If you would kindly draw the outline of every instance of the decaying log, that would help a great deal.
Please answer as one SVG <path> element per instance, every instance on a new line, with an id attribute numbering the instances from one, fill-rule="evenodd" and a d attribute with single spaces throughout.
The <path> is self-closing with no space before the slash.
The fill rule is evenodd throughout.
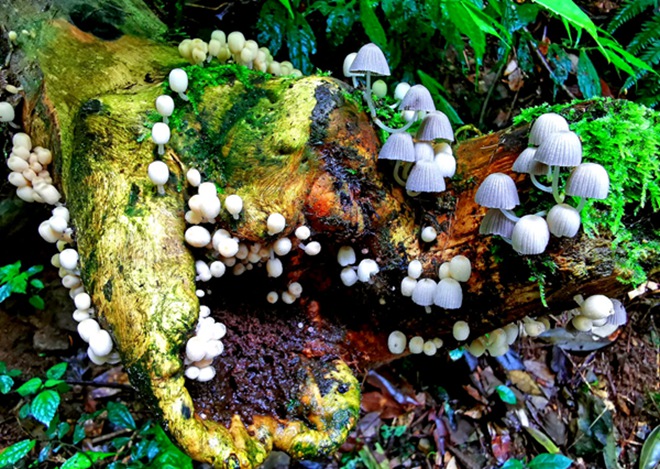
<path id="1" fill-rule="evenodd" d="M 467 320 L 478 333 L 540 311 L 538 284 L 529 280 L 528 262 L 504 245 L 495 256 L 492 238 L 478 236 L 478 225 L 485 211 L 474 204 L 474 192 L 486 175 L 498 171 L 509 173 L 514 158 L 525 147 L 528 128 L 515 128 L 460 143 L 455 149 L 459 173 L 445 193 L 410 198 L 392 180 L 390 164 L 375 161 L 380 143 L 371 124 L 343 82 L 326 77 L 272 79 L 234 67 L 209 66 L 191 71 L 191 104 L 178 100 L 172 123 L 173 137 L 163 158 L 172 172 L 165 196 L 159 196 L 147 176 L 147 166 L 157 156 L 149 135 L 155 98 L 165 90 L 162 84 L 171 68 L 184 65 L 175 47 L 153 40 L 164 28 L 137 0 L 117 28 L 120 37 L 108 42 L 69 22 L 72 5 L 62 0 L 56 13 L 40 13 L 28 2 L 18 1 L 15 10 L 0 10 L 0 20 L 16 29 L 30 28 L 31 33 L 21 39 L 10 63 L 26 91 L 22 122 L 36 143 L 53 149 L 57 161 L 56 174 L 74 221 L 84 283 L 104 326 L 111 331 L 132 381 L 154 404 L 171 434 L 192 457 L 222 467 L 247 467 L 259 464 L 274 446 L 300 457 L 331 451 L 342 442 L 358 416 L 359 384 L 346 363 L 359 371 L 394 358 L 387 350 L 386 338 L 391 330 L 445 337 L 457 319 Z M 208 251 L 189 249 L 184 242 L 186 198 L 192 193 L 185 185 L 185 170 L 195 166 L 226 193 L 242 195 L 245 209 L 238 221 L 223 213 L 217 223 L 245 242 L 268 245 L 276 239 L 265 232 L 269 213 L 282 213 L 287 220 L 286 237 L 299 225 L 307 223 L 323 250 L 317 257 L 305 256 L 294 239 L 294 252 L 285 259 L 286 279 L 268 279 L 262 270 L 219 280 L 213 290 L 214 313 L 228 325 L 227 355 L 211 388 L 184 383 L 181 349 L 194 329 L 199 309 L 193 256 L 204 257 Z M 295 370 L 286 376 L 297 405 L 286 415 L 266 411 L 241 416 L 236 408 L 216 401 L 227 400 L 229 378 L 238 376 L 231 353 L 248 353 L 240 348 L 264 346 L 254 331 L 281 335 L 271 347 L 280 347 L 288 364 L 271 362 L 269 366 Z M 558 267 L 546 280 L 547 302 L 554 308 L 566 308 L 576 293 L 620 294 L 608 239 L 605 232 L 599 237 L 552 241 L 546 257 Z M 435 311 L 429 315 L 398 292 L 409 260 L 421 259 L 427 276 L 437 278 L 437 266 L 459 253 L 472 260 L 473 273 L 464 290 L 464 305 L 458 312 Z M 359 257 L 376 259 L 381 270 L 372 283 L 346 288 L 340 283 L 336 252 L 341 245 L 354 245 Z M 305 289 L 301 301 L 290 307 L 267 305 L 264 294 L 272 289 L 285 289 L 290 281 L 299 281 Z M 435 243 L 421 243 L 418 232 L 428 224 L 440 232 Z M 518 176 L 519 188 L 527 184 Z"/>

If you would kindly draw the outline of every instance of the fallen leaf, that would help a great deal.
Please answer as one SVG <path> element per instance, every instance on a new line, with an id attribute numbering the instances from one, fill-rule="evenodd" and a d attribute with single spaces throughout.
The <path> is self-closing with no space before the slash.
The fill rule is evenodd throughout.
<path id="1" fill-rule="evenodd" d="M 542 395 L 542 392 L 538 385 L 530 374 L 524 371 L 517 370 L 513 370 L 508 373 L 508 377 L 512 384 L 522 391 L 524 393 L 534 395 Z"/>

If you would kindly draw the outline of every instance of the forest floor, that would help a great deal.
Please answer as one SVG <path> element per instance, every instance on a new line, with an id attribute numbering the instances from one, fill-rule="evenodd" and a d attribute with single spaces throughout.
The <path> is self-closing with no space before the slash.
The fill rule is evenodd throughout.
<path id="1" fill-rule="evenodd" d="M 373 468 L 402 467 L 495 468 L 512 459 L 529 462 L 537 454 L 559 451 L 573 460 L 576 468 L 606 468 L 637 467 L 641 447 L 650 432 L 660 421 L 660 290 L 654 284 L 632 299 L 624 298 L 630 321 L 613 335 L 594 346 L 592 340 L 556 338 L 523 339 L 504 358 L 476 358 L 466 355 L 443 353 L 434 357 L 410 356 L 368 373 L 364 378 L 361 419 L 337 455 L 321 461 L 290 462 L 285 455 L 276 453 L 266 467 L 360 467 Z M 69 364 L 65 379 L 73 388 L 63 396 L 59 415 L 73 424 L 80 415 L 104 408 L 110 400 L 125 402 L 138 423 L 152 418 L 139 396 L 133 391 L 121 366 L 94 366 L 89 363 L 70 316 L 69 299 L 54 272 L 44 271 L 46 311 L 25 313 L 31 308 L 21 301 L 8 301 L 0 311 L 0 359 L 10 369 L 21 369 L 17 384 L 45 374 L 47 369 L 63 360 Z M 42 427 L 29 419 L 17 418 L 23 399 L 13 391 L 0 400 L 0 449 L 28 437 L 46 441 Z M 115 429 L 101 421 L 88 427 L 81 448 L 103 450 Z M 38 467 L 55 467 L 59 459 L 51 458 Z M 590 351 L 574 351 L 586 347 L 600 347 Z"/>

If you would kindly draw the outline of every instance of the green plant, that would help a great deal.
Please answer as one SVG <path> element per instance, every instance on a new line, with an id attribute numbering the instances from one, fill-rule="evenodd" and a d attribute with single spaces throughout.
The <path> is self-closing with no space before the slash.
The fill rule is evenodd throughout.
<path id="1" fill-rule="evenodd" d="M 606 29 L 613 34 L 623 25 L 635 19 L 643 22 L 638 32 L 626 47 L 630 53 L 637 55 L 651 67 L 656 66 L 660 63 L 660 10 L 657 0 L 626 0 Z M 660 77 L 644 69 L 637 69 L 635 74 L 629 77 L 624 84 L 625 89 L 636 85 L 639 102 L 654 108 L 660 101 Z"/>
<path id="2" fill-rule="evenodd" d="M 541 0 L 533 2 L 520 2 L 512 0 L 406 0 L 312 0 L 308 3 L 292 0 L 288 6 L 277 0 L 267 0 L 263 5 L 258 23 L 259 41 L 265 43 L 274 54 L 286 47 L 295 66 L 308 74 L 314 69 L 312 61 L 320 39 L 310 26 L 320 18 L 325 20 L 325 39 L 331 48 L 337 50 L 362 33 L 386 53 L 391 68 L 398 68 L 397 75 L 408 81 L 421 81 L 433 94 L 437 105 L 455 124 L 465 120 L 483 124 L 485 111 L 494 88 L 507 67 L 512 61 L 524 76 L 536 76 L 541 64 L 555 84 L 554 94 L 562 88 L 569 97 L 575 97 L 565 83 L 575 73 L 578 87 L 584 98 L 601 96 L 601 76 L 592 62 L 595 55 L 602 55 L 617 71 L 621 71 L 632 78 L 639 75 L 658 76 L 651 68 L 656 58 L 650 46 L 638 45 L 640 58 L 625 49 L 606 31 L 600 28 L 571 0 Z M 481 70 L 486 65 L 497 74 L 488 90 L 480 89 Z M 549 25 L 549 37 L 538 37 L 530 31 L 546 30 Z M 463 105 L 460 113 L 455 109 L 459 101 Z M 457 81 L 463 81 L 464 87 L 455 86 Z M 485 94 L 485 100 L 474 98 Z M 563 24 L 564 30 L 555 26 Z M 432 77 L 445 77 L 441 80 Z"/>
<path id="3" fill-rule="evenodd" d="M 560 454 L 555 454 L 543 453 L 534 457 L 531 461 L 527 462 L 514 458 L 509 459 L 502 465 L 500 469 L 568 469 L 571 465 L 574 462 L 569 458 Z"/>
<path id="4" fill-rule="evenodd" d="M 30 278 L 43 270 L 43 266 L 39 265 L 33 266 L 25 271 L 21 272 L 21 260 L 17 262 L 0 267 L 0 304 L 13 294 L 29 294 L 29 303 L 37 309 L 43 309 L 45 305 L 39 293 L 44 287 L 43 283 L 40 279 Z"/>
<path id="5" fill-rule="evenodd" d="M 35 376 L 14 390 L 24 401 L 19 410 L 21 422 L 29 417 L 45 425 L 45 431 L 35 437 L 19 441 L 0 452 L 0 468 L 17 467 L 30 467 L 49 461 L 57 461 L 62 469 L 87 469 L 97 461 L 113 459 L 106 467 L 112 469 L 140 469 L 150 467 L 170 469 L 192 469 L 191 459 L 174 446 L 160 426 L 150 419 L 139 425 L 127 407 L 122 403 L 108 402 L 106 409 L 89 414 L 85 412 L 76 419 L 61 419 L 59 411 L 63 393 L 70 391 L 70 387 L 63 378 L 67 368 L 67 363 L 59 363 L 48 370 L 44 379 Z M 90 421 L 107 423 L 114 436 L 106 439 L 101 451 L 91 451 L 83 449 L 83 441 L 87 436 L 85 428 Z M 5 363 L 0 362 L 0 389 L 5 395 L 14 386 L 13 379 L 21 373 L 17 370 L 7 371 Z M 35 447 L 39 450 L 37 458 L 29 458 Z"/>

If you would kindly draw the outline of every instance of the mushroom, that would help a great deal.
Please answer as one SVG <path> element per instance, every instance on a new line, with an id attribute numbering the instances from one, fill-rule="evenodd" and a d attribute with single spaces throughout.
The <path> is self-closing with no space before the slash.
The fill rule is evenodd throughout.
<path id="1" fill-rule="evenodd" d="M 356 256 L 355 251 L 352 246 L 341 246 L 337 253 L 337 260 L 340 266 L 344 267 L 355 264 L 356 260 Z"/>
<path id="2" fill-rule="evenodd" d="M 576 196 L 580 198 L 577 211 L 581 211 L 584 206 L 585 202 L 584 198 L 605 199 L 609 191 L 609 177 L 605 168 L 598 164 L 594 163 L 582 163 L 573 170 L 567 181 L 565 191 L 567 195 Z"/>
<path id="3" fill-rule="evenodd" d="M 268 235 L 273 235 L 279 233 L 283 231 L 286 225 L 286 221 L 283 215 L 279 213 L 273 213 L 268 216 L 267 222 L 267 229 Z"/>
<path id="4" fill-rule="evenodd" d="M 415 145 L 411 135 L 406 132 L 399 132 L 389 136 L 387 140 L 381 148 L 378 155 L 378 159 L 396 160 L 393 176 L 397 183 L 405 187 L 405 180 L 400 177 L 398 173 L 400 168 L 401 162 L 410 163 L 414 163 L 416 158 Z"/>
<path id="5" fill-rule="evenodd" d="M 558 237 L 575 237 L 581 225 L 581 219 L 578 210 L 564 203 L 555 205 L 551 208 L 546 217 L 547 222 L 550 233 Z"/>
<path id="6" fill-rule="evenodd" d="M 423 269 L 421 262 L 418 260 L 414 260 L 409 263 L 407 271 L 408 272 L 408 276 L 414 279 L 418 279 L 421 276 Z"/>
<path id="7" fill-rule="evenodd" d="M 450 260 L 449 267 L 449 275 L 454 279 L 459 282 L 467 282 L 471 274 L 471 264 L 469 259 L 465 256 L 461 255 L 457 255 Z"/>
<path id="8" fill-rule="evenodd" d="M 13 106 L 8 102 L 4 101 L 0 101 L 0 122 L 7 122 L 10 126 L 18 129 L 20 127 L 13 122 L 15 116 L 15 112 Z"/>
<path id="9" fill-rule="evenodd" d="M 158 194 L 161 195 L 165 195 L 164 185 L 166 184 L 169 178 L 169 170 L 167 166 L 164 162 L 160 161 L 155 161 L 150 163 L 148 167 L 148 175 L 151 181 L 157 186 Z M 169 133 L 169 127 L 168 130 Z"/>
<path id="10" fill-rule="evenodd" d="M 424 339 L 420 336 L 416 336 L 411 338 L 409 342 L 409 348 L 410 352 L 414 354 L 418 354 L 422 353 L 424 344 Z"/>
<path id="11" fill-rule="evenodd" d="M 515 222 L 508 217 L 499 209 L 494 209 L 488 209 L 479 227 L 479 233 L 483 235 L 490 234 L 498 235 L 507 240 L 510 240 L 515 224 Z"/>
<path id="12" fill-rule="evenodd" d="M 552 133 L 545 138 L 542 142 L 534 155 L 534 159 L 551 167 L 552 175 L 552 192 L 556 202 L 559 203 L 563 202 L 563 197 L 559 193 L 559 173 L 561 167 L 574 167 L 580 165 L 582 158 L 582 146 L 579 137 L 574 132 L 568 131 L 561 131 Z"/>
<path id="13" fill-rule="evenodd" d="M 372 276 L 378 273 L 379 269 L 378 265 L 375 260 L 369 259 L 363 259 L 359 264 L 357 270 L 357 275 L 358 279 L 362 282 L 370 282 Z"/>
<path id="14" fill-rule="evenodd" d="M 168 124 L 168 118 L 172 115 L 174 108 L 174 102 L 172 98 L 168 95 L 160 95 L 156 100 L 155 104 L 157 111 L 163 118 L 163 123 Z"/>
<path id="15" fill-rule="evenodd" d="M 170 139 L 170 129 L 168 125 L 164 123 L 160 122 L 159 123 L 155 123 L 152 129 L 152 139 L 154 143 L 158 145 L 158 154 L 163 155 L 165 151 L 163 146 L 168 143 Z"/>
<path id="16" fill-rule="evenodd" d="M 383 76 L 390 76 L 390 70 L 386 59 L 381 49 L 372 42 L 361 47 L 351 64 L 348 71 L 353 74 L 358 73 L 365 73 L 366 87 L 363 94 L 373 118 L 377 121 L 376 110 L 371 96 L 372 90 L 371 79 L 372 75 Z"/>
<path id="17" fill-rule="evenodd" d="M 171 70 L 169 76 L 169 85 L 172 90 L 177 93 L 181 99 L 185 101 L 189 101 L 189 99 L 185 93 L 188 87 L 188 78 L 187 74 L 184 70 L 179 68 L 174 68 L 176 69 Z"/>
<path id="18" fill-rule="evenodd" d="M 427 242 L 425 243 L 430 243 L 436 240 L 437 236 L 437 232 L 434 228 L 430 226 L 427 226 L 422 229 L 420 237 L 421 237 L 422 241 Z"/>
<path id="19" fill-rule="evenodd" d="M 536 215 L 525 215 L 518 221 L 514 227 L 511 238 L 511 242 L 514 250 L 523 255 L 531 255 L 543 253 L 549 241 L 550 234 L 547 222 L 544 218 Z"/>
<path id="20" fill-rule="evenodd" d="M 456 321 L 453 327 L 452 331 L 454 338 L 458 341 L 464 341 L 469 337 L 470 331 L 469 325 L 464 321 Z"/>
<path id="21" fill-rule="evenodd" d="M 232 216 L 235 220 L 239 220 L 239 215 L 243 208 L 243 201 L 241 197 L 235 194 L 233 194 L 226 197 L 224 204 L 225 208 Z"/>
<path id="22" fill-rule="evenodd" d="M 427 313 L 431 313 L 431 307 L 434 303 L 434 297 L 437 285 L 435 281 L 431 279 L 426 278 L 418 280 L 416 285 L 412 294 L 412 300 L 414 303 L 424 307 Z"/>
<path id="23" fill-rule="evenodd" d="M 454 133 L 448 118 L 445 114 L 440 111 L 430 111 L 424 118 L 421 123 L 416 135 L 417 140 L 422 141 L 432 141 L 440 139 L 452 142 L 454 141 Z"/>
<path id="24" fill-rule="evenodd" d="M 537 149 L 533 147 L 528 147 L 519 155 L 513 165 L 512 170 L 515 172 L 529 174 L 534 186 L 543 191 L 550 193 L 552 192 L 552 188 L 544 185 L 539 182 L 536 176 L 548 176 L 550 172 L 550 168 L 549 166 L 534 159 Z"/>
<path id="25" fill-rule="evenodd" d="M 520 203 L 515 183 L 511 177 L 503 173 L 492 173 L 484 179 L 477 191 L 475 197 L 475 202 L 480 205 L 489 208 L 498 209 L 508 218 L 515 223 L 520 219 L 511 210 Z"/>
<path id="26" fill-rule="evenodd" d="M 551 133 L 562 131 L 568 131 L 569 129 L 568 122 L 561 116 L 555 113 L 547 113 L 538 117 L 532 126 L 529 138 L 529 144 L 537 146 L 541 144 Z"/>
<path id="27" fill-rule="evenodd" d="M 419 142 L 415 144 L 416 162 L 411 171 L 406 182 L 406 190 L 413 192 L 441 192 L 445 190 L 446 186 L 441 172 L 439 166 L 434 163 L 434 156 L 433 147 L 429 144 L 425 142 Z"/>
<path id="28" fill-rule="evenodd" d="M 433 300 L 433 303 L 438 306 L 447 309 L 457 309 L 461 307 L 463 295 L 460 285 L 457 281 L 451 278 L 445 278 L 440 280 L 435 289 Z"/>
<path id="29" fill-rule="evenodd" d="M 401 331 L 395 330 L 388 335 L 388 350 L 393 354 L 401 354 L 405 351 L 407 343 L 406 336 Z"/>

